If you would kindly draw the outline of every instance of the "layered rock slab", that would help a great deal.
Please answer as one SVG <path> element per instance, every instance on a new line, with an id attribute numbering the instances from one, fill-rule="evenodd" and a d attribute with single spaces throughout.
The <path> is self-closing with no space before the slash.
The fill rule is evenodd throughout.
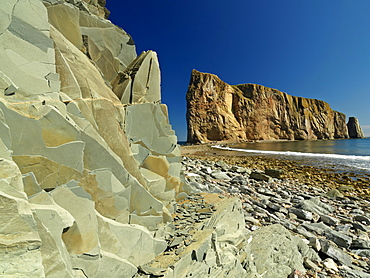
<path id="1" fill-rule="evenodd" d="M 348 138 L 348 131 L 344 114 L 331 109 L 328 103 L 318 100 L 292 96 L 274 89 L 254 84 L 229 85 L 221 80 L 215 75 L 193 70 L 187 93 L 187 103 L 188 143 L 216 141 L 230 141 L 234 142 L 252 140 L 275 140 L 279 139 L 294 140 L 306 140 Z"/>

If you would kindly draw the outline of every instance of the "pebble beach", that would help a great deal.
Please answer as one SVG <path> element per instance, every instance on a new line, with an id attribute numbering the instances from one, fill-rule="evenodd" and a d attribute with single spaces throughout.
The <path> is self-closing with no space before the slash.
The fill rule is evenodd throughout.
<path id="1" fill-rule="evenodd" d="M 302 238 L 311 249 L 315 250 L 316 254 L 305 260 L 306 276 L 291 276 L 295 277 L 370 277 L 370 203 L 369 176 L 348 172 L 339 173 L 324 167 L 315 167 L 301 164 L 295 161 L 258 156 L 250 156 L 233 152 L 215 149 L 208 145 L 182 146 L 183 166 L 183 172 L 185 179 L 191 186 L 195 193 L 205 192 L 218 193 L 222 196 L 237 196 L 241 201 L 243 206 L 246 230 L 251 232 L 273 224 L 279 224 L 296 236 Z"/>

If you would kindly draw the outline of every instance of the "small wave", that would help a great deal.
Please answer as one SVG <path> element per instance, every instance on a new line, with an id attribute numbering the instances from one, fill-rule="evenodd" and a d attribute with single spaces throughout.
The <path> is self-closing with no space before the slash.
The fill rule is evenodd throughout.
<path id="1" fill-rule="evenodd" d="M 323 157 L 327 158 L 344 159 L 344 160 L 351 159 L 355 160 L 368 161 L 370 162 L 370 156 L 364 156 L 348 155 L 334 154 L 312 153 L 299 152 L 283 151 L 276 151 L 258 150 L 246 149 L 234 148 L 226 147 L 219 145 L 213 145 L 215 146 L 211 146 L 214 148 L 233 151 L 237 151 L 251 153 L 271 154 L 276 155 L 301 156 L 300 157 L 304 156 L 311 157 Z"/>
<path id="2" fill-rule="evenodd" d="M 218 145 L 214 145 L 213 148 L 225 150 L 243 152 L 248 153 L 268 155 L 283 156 L 287 156 L 293 158 L 310 158 L 315 161 L 319 162 L 324 159 L 328 162 L 332 162 L 334 164 L 350 167 L 363 170 L 370 171 L 370 156 L 345 155 L 339 154 L 310 153 L 301 152 L 285 151 L 277 151 L 259 150 L 247 149 L 233 148 L 225 146 Z"/>

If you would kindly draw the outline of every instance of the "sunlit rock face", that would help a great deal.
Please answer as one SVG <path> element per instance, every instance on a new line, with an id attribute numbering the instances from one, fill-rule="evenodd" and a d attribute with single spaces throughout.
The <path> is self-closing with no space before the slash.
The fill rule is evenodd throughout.
<path id="1" fill-rule="evenodd" d="M 359 123 L 359 120 L 355 117 L 349 117 L 348 123 L 347 123 L 349 135 L 350 138 L 363 138 L 365 137 L 362 129 Z"/>
<path id="2" fill-rule="evenodd" d="M 331 109 L 328 103 L 318 100 L 292 96 L 274 89 L 254 84 L 229 85 L 221 80 L 215 75 L 193 70 L 187 94 L 188 143 L 216 141 L 240 142 L 250 140 L 276 140 L 280 139 L 293 140 L 306 140 L 348 138 L 348 133 L 345 115 Z"/>
<path id="3" fill-rule="evenodd" d="M 176 136 L 169 123 L 166 106 L 160 103 L 160 71 L 156 53 L 150 50 L 137 57 L 133 41 L 129 35 L 106 19 L 108 12 L 104 7 L 106 1 L 20 0 L 9 0 L 0 5 L 0 211 L 0 274 L 21 277 L 131 277 L 138 272 L 138 267 L 148 262 L 166 249 L 164 234 L 173 212 L 176 198 L 183 191 L 180 179 L 180 154 Z"/>

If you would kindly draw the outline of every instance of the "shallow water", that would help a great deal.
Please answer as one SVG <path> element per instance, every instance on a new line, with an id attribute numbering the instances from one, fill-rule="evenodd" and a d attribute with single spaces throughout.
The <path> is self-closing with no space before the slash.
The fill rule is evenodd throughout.
<path id="1" fill-rule="evenodd" d="M 216 148 L 248 153 L 249 154 L 262 155 L 299 161 L 309 165 L 318 166 L 329 167 L 339 171 L 351 171 L 370 174 L 370 138 L 363 139 L 329 140 L 307 141 L 292 141 L 264 142 L 235 144 L 227 146 L 213 146 Z"/>

